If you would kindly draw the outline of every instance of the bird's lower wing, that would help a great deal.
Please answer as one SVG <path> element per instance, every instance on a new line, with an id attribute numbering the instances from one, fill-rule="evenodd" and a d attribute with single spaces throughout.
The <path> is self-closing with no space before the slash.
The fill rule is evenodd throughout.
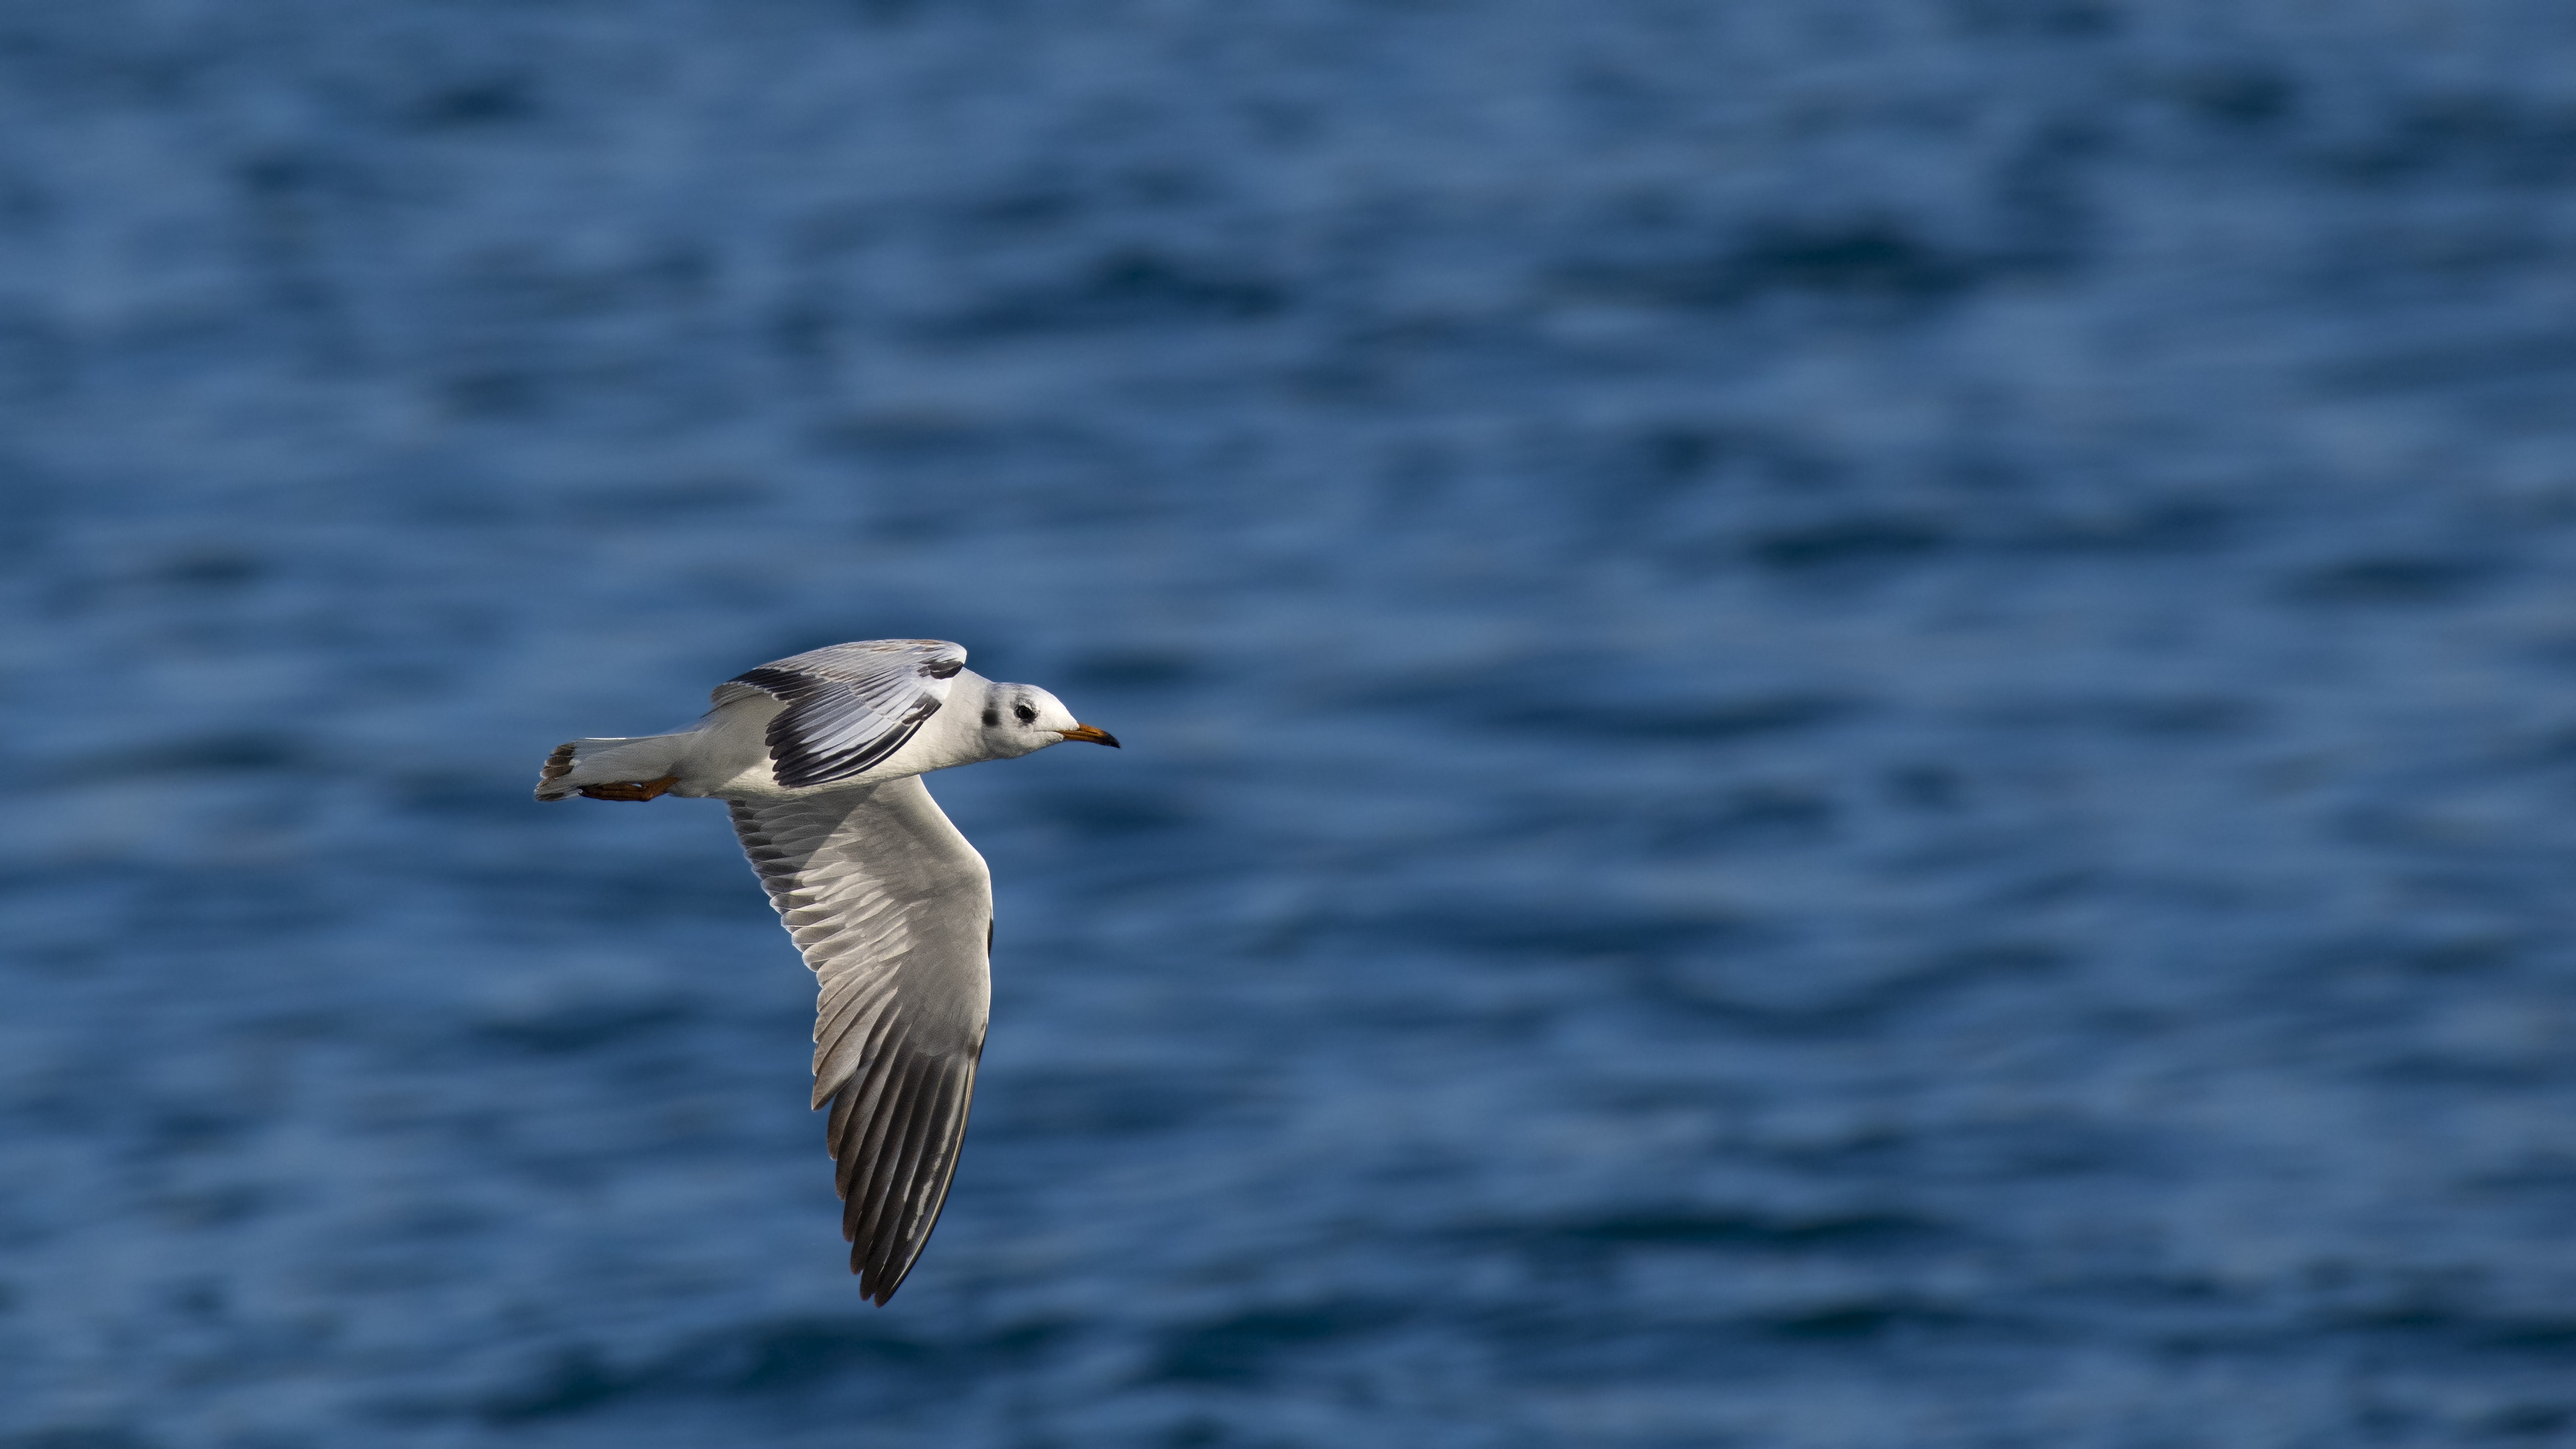
<path id="1" fill-rule="evenodd" d="M 884 1304 L 909 1272 L 940 1213 L 957 1161 L 989 1011 L 990 876 L 981 858 L 938 808 L 917 776 L 875 786 L 794 800 L 730 802 L 736 830 L 784 923 L 818 980 L 814 1105 L 831 1105 L 827 1132 L 854 1270 L 866 1295 Z"/>

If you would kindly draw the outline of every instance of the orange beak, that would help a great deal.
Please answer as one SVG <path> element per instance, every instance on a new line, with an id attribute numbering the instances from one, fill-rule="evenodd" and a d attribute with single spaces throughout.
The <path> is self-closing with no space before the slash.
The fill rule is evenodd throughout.
<path id="1" fill-rule="evenodd" d="M 1088 725 L 1078 724 L 1074 729 L 1058 732 L 1063 740 L 1077 740 L 1100 744 L 1115 748 L 1120 747 L 1117 739 L 1104 731 Z"/>

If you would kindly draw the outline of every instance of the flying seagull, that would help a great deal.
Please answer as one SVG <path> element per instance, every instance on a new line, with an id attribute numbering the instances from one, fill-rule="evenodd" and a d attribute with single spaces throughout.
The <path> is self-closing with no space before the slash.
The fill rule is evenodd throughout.
<path id="1" fill-rule="evenodd" d="M 1033 686 L 993 682 L 964 669 L 965 649 L 943 640 L 880 640 L 839 644 L 762 665 L 716 687 L 711 710 L 690 730 L 652 737 L 575 739 L 554 749 L 543 767 L 535 798 L 647 801 L 666 795 L 725 799 L 745 850 L 818 985 L 812 1106 L 830 1106 L 826 1137 L 862 1294 L 884 1305 L 911 1269 L 941 1212 L 957 1160 L 988 1018 L 992 899 L 986 863 L 940 810 L 919 777 L 932 769 L 1021 756 L 1069 739 L 1117 747 L 1115 737 L 1078 721 L 1051 693 Z"/>

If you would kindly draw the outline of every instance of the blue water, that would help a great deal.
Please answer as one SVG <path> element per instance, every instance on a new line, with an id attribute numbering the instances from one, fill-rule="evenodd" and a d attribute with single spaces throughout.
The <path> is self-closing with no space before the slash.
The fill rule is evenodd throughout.
<path id="1" fill-rule="evenodd" d="M 2545 0 L 2038 0 L 496 1 L 101 0 L 0 12 L 0 555 L 10 797 L 0 849 L 0 1444 L 12 1449 L 838 1446 L 1828 1449 L 2576 1445 L 2576 10 Z M 1045 685 L 1126 743 L 934 777 L 998 882 L 995 1018 L 966 1156 L 938 1236 L 890 1309 L 857 1299 L 805 1083 L 810 985 L 711 806 L 529 803 L 537 763 L 562 738 L 672 728 L 718 679 L 797 649 L 879 635 L 958 639 L 984 674 Z"/>

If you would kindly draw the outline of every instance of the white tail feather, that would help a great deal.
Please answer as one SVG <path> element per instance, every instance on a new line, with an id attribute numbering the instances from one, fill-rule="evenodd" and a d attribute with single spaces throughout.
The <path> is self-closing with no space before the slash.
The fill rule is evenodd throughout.
<path id="1" fill-rule="evenodd" d="M 577 793 L 581 786 L 655 780 L 671 775 L 685 753 L 690 732 L 644 737 L 577 739 L 556 747 L 545 764 L 534 797 L 540 801 L 558 801 Z"/>

